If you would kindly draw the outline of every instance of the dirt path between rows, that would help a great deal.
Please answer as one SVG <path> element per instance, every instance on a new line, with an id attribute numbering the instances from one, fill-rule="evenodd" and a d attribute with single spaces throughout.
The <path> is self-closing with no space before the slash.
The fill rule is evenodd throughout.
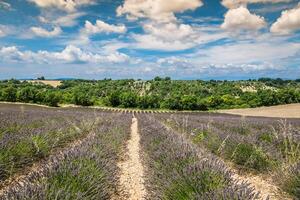
<path id="1" fill-rule="evenodd" d="M 239 174 L 236 170 L 231 167 L 230 168 L 234 173 L 232 178 L 238 182 L 243 183 L 241 182 L 246 181 L 249 183 L 254 187 L 256 191 L 260 191 L 262 200 L 265 200 L 269 198 L 269 200 L 292 200 L 288 195 L 283 193 L 273 182 L 272 184 L 272 179 L 269 177 L 264 177 L 259 175 L 255 175 L 247 174 L 243 175 Z"/>
<path id="2" fill-rule="evenodd" d="M 139 156 L 140 148 L 140 136 L 138 132 L 138 123 L 137 118 L 133 117 L 132 121 L 131 130 L 131 137 L 127 144 L 127 152 L 126 156 L 124 160 L 118 164 L 121 172 L 119 182 L 120 186 L 120 190 L 126 193 L 122 197 L 122 199 L 135 200 L 140 200 L 145 199 L 146 195 L 146 191 L 144 183 L 144 169 L 140 159 L 140 154 Z"/>

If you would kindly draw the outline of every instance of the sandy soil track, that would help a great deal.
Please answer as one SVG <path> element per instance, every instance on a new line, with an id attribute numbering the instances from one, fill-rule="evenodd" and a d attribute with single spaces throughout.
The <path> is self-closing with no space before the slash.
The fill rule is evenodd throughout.
<path id="1" fill-rule="evenodd" d="M 140 154 L 139 156 L 140 148 L 140 136 L 138 132 L 138 121 L 134 116 L 132 120 L 131 131 L 131 137 L 127 144 L 127 154 L 124 160 L 118 164 L 121 171 L 120 180 L 120 190 L 126 193 L 122 197 L 122 199 L 135 200 L 140 200 L 145 199 L 146 195 L 146 190 L 144 184 L 144 169 L 140 159 Z"/>
<path id="2" fill-rule="evenodd" d="M 61 85 L 62 83 L 62 81 L 52 80 L 28 80 L 28 82 L 35 83 L 42 83 L 47 85 L 51 85 L 53 87 L 57 87 Z"/>
<path id="3" fill-rule="evenodd" d="M 289 118 L 300 118 L 300 103 L 298 104 L 291 104 L 275 106 L 267 107 L 252 108 L 242 109 L 236 109 L 224 110 L 216 111 L 220 113 L 235 114 L 245 116 L 255 116 L 270 117 Z"/>

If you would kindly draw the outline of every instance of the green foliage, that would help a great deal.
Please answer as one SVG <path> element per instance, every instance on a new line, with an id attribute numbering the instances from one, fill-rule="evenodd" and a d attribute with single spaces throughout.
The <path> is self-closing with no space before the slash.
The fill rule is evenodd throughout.
<path id="1" fill-rule="evenodd" d="M 118 92 L 114 92 L 107 97 L 108 101 L 107 106 L 117 107 L 118 106 L 121 104 L 120 93 Z"/>
<path id="2" fill-rule="evenodd" d="M 273 135 L 269 133 L 263 133 L 259 136 L 258 140 L 259 138 L 259 141 L 267 143 L 272 143 L 274 139 Z"/>
<path id="3" fill-rule="evenodd" d="M 254 169 L 258 171 L 264 171 L 270 169 L 272 166 L 273 161 L 264 153 L 262 149 L 256 147 L 250 144 L 238 144 L 236 148 L 232 155 L 232 160 L 237 164 L 245 167 L 250 169 Z"/>
<path id="4" fill-rule="evenodd" d="M 282 184 L 283 185 L 283 189 L 288 193 L 293 196 L 297 198 L 295 199 L 300 199 L 300 172 L 298 171 L 295 173 L 289 174 L 288 176 L 283 178 L 284 180 Z"/>
<path id="5" fill-rule="evenodd" d="M 44 104 L 49 106 L 56 107 L 57 107 L 61 97 L 60 98 L 60 94 L 56 92 L 52 91 L 47 91 L 42 100 Z"/>
<path id="6" fill-rule="evenodd" d="M 131 92 L 125 92 L 121 94 L 120 97 L 121 102 L 121 106 L 125 108 L 132 108 L 137 107 L 137 97 L 138 99 L 137 95 Z"/>
<path id="7" fill-rule="evenodd" d="M 0 99 L 4 101 L 14 102 L 18 99 L 16 97 L 17 89 L 10 85 L 9 86 L 3 89 L 2 89 L 1 93 L 1 97 Z"/>
<path id="8" fill-rule="evenodd" d="M 78 89 L 75 90 L 73 94 L 73 101 L 75 105 L 88 106 L 94 105 L 93 104 L 93 103 L 91 99 L 91 98 L 87 92 L 86 94 L 86 90 L 78 88 Z"/>
<path id="9" fill-rule="evenodd" d="M 202 142 L 206 137 L 207 139 L 208 132 L 206 131 L 202 131 L 200 132 L 194 136 L 192 140 L 194 143 L 198 143 Z"/>
<path id="10" fill-rule="evenodd" d="M 45 77 L 43 76 L 39 77 L 38 76 L 37 80 L 45 80 Z"/>
<path id="11" fill-rule="evenodd" d="M 254 80 L 242 81 L 217 81 L 213 80 L 209 81 L 193 80 L 188 81 L 178 80 L 173 80 L 169 77 L 155 77 L 153 80 L 147 81 L 129 79 L 121 80 L 113 80 L 109 79 L 99 80 L 65 80 L 57 89 L 47 85 L 30 83 L 25 81 L 11 80 L 0 81 L 0 101 L 8 101 L 12 102 L 17 101 L 31 103 L 37 103 L 52 106 L 56 106 L 60 103 L 65 104 L 74 104 L 83 106 L 98 105 L 117 107 L 151 109 L 190 110 L 202 110 L 202 111 L 219 109 L 240 108 L 264 106 L 269 106 L 281 104 L 296 103 L 300 102 L 300 81 L 262 78 L 258 81 Z"/>

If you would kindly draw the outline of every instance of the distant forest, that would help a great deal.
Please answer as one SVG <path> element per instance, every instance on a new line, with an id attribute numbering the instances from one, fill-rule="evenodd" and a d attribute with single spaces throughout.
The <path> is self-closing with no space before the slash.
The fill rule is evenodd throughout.
<path id="1" fill-rule="evenodd" d="M 208 110 L 268 106 L 283 104 L 296 103 L 300 103 L 300 79 L 294 80 L 288 80 L 265 78 L 261 78 L 257 80 L 229 81 L 220 81 L 212 80 L 208 81 L 198 80 L 172 80 L 168 77 L 164 78 L 157 77 L 152 80 L 147 81 L 130 79 L 122 80 L 113 80 L 109 79 L 99 80 L 64 80 L 61 85 L 56 88 L 49 85 L 16 80 L 8 80 L 0 81 L 0 101 L 33 103 L 42 104 L 50 106 L 57 106 L 61 104 L 74 104 L 84 106 L 104 106 L 126 108 L 153 109 L 186 110 L 200 110 L 204 111 Z"/>

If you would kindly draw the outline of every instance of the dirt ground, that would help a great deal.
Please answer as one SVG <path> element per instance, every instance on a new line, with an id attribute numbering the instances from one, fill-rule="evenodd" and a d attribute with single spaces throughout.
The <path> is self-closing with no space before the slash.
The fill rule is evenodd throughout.
<path id="1" fill-rule="evenodd" d="M 231 114 L 235 114 L 245 116 L 256 116 L 271 117 L 290 118 L 300 118 L 300 103 L 296 104 L 292 104 L 275 106 L 267 107 L 252 108 L 242 109 L 221 110 L 217 112 Z"/>
<path id="2" fill-rule="evenodd" d="M 49 85 L 51 85 L 53 87 L 57 87 L 61 85 L 61 81 L 51 80 L 31 80 L 27 82 L 38 83 L 43 83 Z"/>
<path id="3" fill-rule="evenodd" d="M 146 195 L 146 190 L 144 184 L 144 171 L 143 166 L 141 162 L 139 154 L 140 150 L 140 136 L 138 132 L 138 123 L 136 118 L 135 117 L 132 119 L 131 134 L 131 138 L 128 142 L 127 147 L 128 152 L 127 153 L 127 159 L 118 164 L 119 167 L 121 171 L 120 181 L 120 185 L 121 189 L 122 190 L 128 194 L 124 194 L 122 199 L 135 200 L 141 200 L 145 199 Z M 127 198 L 124 197 L 127 196 Z"/>

